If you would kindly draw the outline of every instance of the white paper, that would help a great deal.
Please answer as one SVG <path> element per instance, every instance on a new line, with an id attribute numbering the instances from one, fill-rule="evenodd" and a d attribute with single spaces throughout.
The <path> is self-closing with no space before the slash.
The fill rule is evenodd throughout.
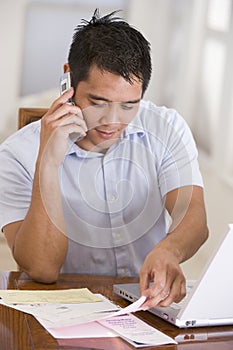
<path id="1" fill-rule="evenodd" d="M 142 306 L 144 303 L 146 299 L 146 296 L 141 296 L 138 300 L 124 308 L 115 313 L 114 316 L 118 316 L 129 313 L 136 312 L 142 310 Z"/>
<path id="2" fill-rule="evenodd" d="M 154 328 L 146 323 L 135 316 L 131 314 L 125 314 L 127 315 L 118 316 L 98 321 L 101 324 L 117 333 L 123 338 L 136 347 L 140 347 L 151 346 L 166 344 L 177 344 L 175 340 Z"/>
<path id="3" fill-rule="evenodd" d="M 119 307 L 114 304 L 102 295 L 98 294 L 96 296 L 102 300 L 96 303 L 69 304 L 43 304 L 21 305 L 6 304 L 0 299 L 0 303 L 7 306 L 23 312 L 28 313 L 34 316 L 35 318 L 43 320 L 43 326 L 46 328 L 58 328 L 81 324 L 86 323 L 100 319 L 119 311 Z"/>
<path id="4" fill-rule="evenodd" d="M 50 334 L 56 338 L 64 338 L 107 337 L 120 336 L 136 347 L 158 345 L 171 343 L 176 344 L 176 342 L 171 338 L 130 314 L 132 312 L 140 311 L 147 297 L 143 296 L 135 302 L 122 309 L 115 305 L 102 295 L 99 294 L 95 296 L 103 301 L 78 304 L 45 304 L 19 305 L 7 304 L 1 299 L 0 304 L 2 304 L 26 313 L 32 314 Z"/>

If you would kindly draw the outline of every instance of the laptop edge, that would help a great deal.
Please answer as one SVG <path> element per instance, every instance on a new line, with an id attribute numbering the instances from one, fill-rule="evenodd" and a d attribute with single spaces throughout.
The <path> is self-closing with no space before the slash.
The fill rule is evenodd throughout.
<path id="1" fill-rule="evenodd" d="M 173 304 L 168 307 L 156 307 L 152 308 L 148 311 L 173 324 L 180 328 L 227 325 L 233 325 L 233 305 L 232 301 L 233 289 L 233 281 L 227 272 L 227 267 L 231 267 L 233 264 L 233 256 L 232 252 L 233 242 L 233 225 L 229 225 L 229 229 L 223 237 L 217 248 L 205 268 L 201 276 L 185 299 L 180 310 L 174 307 L 177 304 Z M 138 285 L 139 284 L 136 283 L 132 284 L 115 284 L 113 287 L 114 292 L 118 295 L 131 302 L 137 301 L 140 295 Z M 216 302 L 216 296 L 218 301 L 223 302 L 221 303 Z M 227 273 L 221 273 L 224 269 Z M 229 292 L 226 286 L 227 284 L 229 287 Z M 197 318 L 197 311 L 200 314 Z M 218 317 L 222 313 L 223 317 Z"/>

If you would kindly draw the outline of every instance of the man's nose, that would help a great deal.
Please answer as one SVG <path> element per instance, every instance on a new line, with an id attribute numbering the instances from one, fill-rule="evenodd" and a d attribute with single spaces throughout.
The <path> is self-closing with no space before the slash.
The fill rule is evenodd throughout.
<path id="1" fill-rule="evenodd" d="M 120 121 L 119 118 L 119 106 L 116 102 L 112 102 L 107 104 L 103 111 L 103 113 L 101 117 L 101 124 L 107 124 L 116 123 Z"/>

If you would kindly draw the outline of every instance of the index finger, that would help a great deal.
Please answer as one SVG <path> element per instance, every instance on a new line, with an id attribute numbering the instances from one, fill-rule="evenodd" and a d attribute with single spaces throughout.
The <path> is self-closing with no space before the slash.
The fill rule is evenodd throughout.
<path id="1" fill-rule="evenodd" d="M 174 302 L 178 303 L 179 302 L 185 297 L 186 293 L 186 284 L 185 280 L 181 280 L 177 279 L 179 280 L 174 281 L 171 287 L 170 293 L 167 296 L 167 297 L 162 300 L 160 304 L 162 306 L 167 306 Z"/>
<path id="2" fill-rule="evenodd" d="M 70 89 L 65 92 L 55 100 L 52 104 L 50 108 L 50 112 L 52 113 L 56 111 L 58 107 L 59 108 L 62 105 L 68 102 L 69 99 L 73 96 L 74 92 L 74 90 L 72 86 Z"/>
<path id="3" fill-rule="evenodd" d="M 148 289 L 150 281 L 149 275 L 148 274 L 143 272 L 142 270 L 140 273 L 140 294 L 141 294 L 146 290 Z"/>
<path id="4" fill-rule="evenodd" d="M 143 294 L 147 296 L 147 299 L 145 303 L 145 307 L 151 307 L 155 306 L 161 302 L 163 300 L 167 298 L 170 292 L 170 284 L 167 279 L 165 275 L 156 275 L 158 276 L 154 276 L 154 280 L 152 286 L 144 291 Z"/>

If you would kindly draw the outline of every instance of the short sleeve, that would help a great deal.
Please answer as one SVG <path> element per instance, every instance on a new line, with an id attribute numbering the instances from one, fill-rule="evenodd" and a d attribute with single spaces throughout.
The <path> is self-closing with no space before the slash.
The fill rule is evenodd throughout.
<path id="1" fill-rule="evenodd" d="M 25 167 L 8 148 L 3 148 L 0 152 L 0 222 L 1 230 L 6 225 L 12 222 L 23 220 L 27 213 L 28 209 L 30 205 L 32 188 L 32 180 L 31 176 L 28 171 Z"/>
<path id="2" fill-rule="evenodd" d="M 163 150 L 159 170 L 159 175 L 158 180 L 162 196 L 164 196 L 170 191 L 180 187 L 192 185 L 203 186 L 202 176 L 199 169 L 198 158 L 198 153 L 194 139 L 189 127 L 182 117 L 174 110 L 168 110 L 165 116 L 165 124 L 163 141 Z"/>

